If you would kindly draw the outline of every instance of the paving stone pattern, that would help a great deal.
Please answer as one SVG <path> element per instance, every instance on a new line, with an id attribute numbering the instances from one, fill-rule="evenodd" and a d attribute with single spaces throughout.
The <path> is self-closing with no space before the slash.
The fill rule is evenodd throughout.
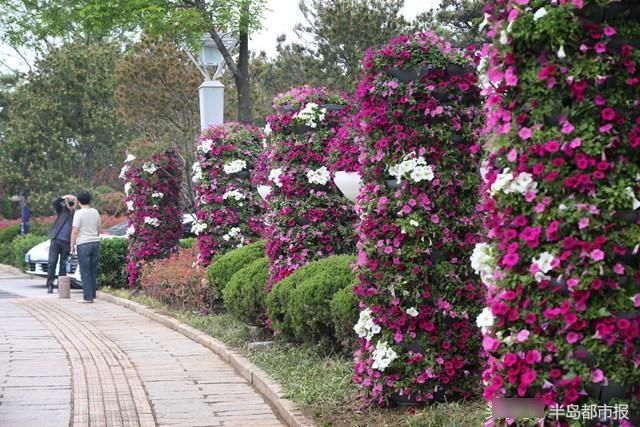
<path id="1" fill-rule="evenodd" d="M 194 427 L 217 426 L 279 426 L 283 425 L 263 398 L 225 362 L 206 348 L 182 335 L 127 309 L 98 300 L 93 304 L 78 304 L 74 301 L 24 298 L 0 300 L 0 427 L 84 426 L 167 426 Z"/>

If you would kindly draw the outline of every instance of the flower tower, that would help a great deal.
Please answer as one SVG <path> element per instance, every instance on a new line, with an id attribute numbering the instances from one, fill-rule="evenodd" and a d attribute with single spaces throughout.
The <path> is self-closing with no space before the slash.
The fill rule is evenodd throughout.
<path id="1" fill-rule="evenodd" d="M 171 251 L 175 249 L 182 234 L 182 210 L 180 202 L 180 193 L 182 178 L 182 164 L 176 148 L 153 143 L 149 141 L 136 141 L 130 145 L 120 176 L 125 182 L 124 186 L 129 226 L 127 230 L 129 245 L 127 260 L 128 281 L 130 287 L 134 287 L 138 281 L 143 263 L 149 260 L 166 257 Z"/>
<path id="2" fill-rule="evenodd" d="M 262 145 L 262 132 L 254 126 L 232 122 L 221 125 L 209 127 L 199 138 L 197 148 L 197 160 L 193 167 L 193 181 L 196 189 L 197 201 L 196 221 L 193 226 L 193 230 L 197 237 L 199 249 L 199 263 L 209 264 L 213 256 L 244 245 L 260 238 L 263 232 L 264 224 L 262 219 L 264 203 L 251 185 L 251 179 Z"/>
<path id="3" fill-rule="evenodd" d="M 476 106 L 480 99 L 475 71 L 467 57 L 430 32 L 411 36 L 401 36 L 366 54 L 363 62 L 365 73 L 357 91 L 361 105 L 360 120 L 365 137 L 362 160 L 363 187 L 358 197 L 357 208 L 360 215 L 358 252 L 359 282 L 355 290 L 360 302 L 360 319 L 355 327 L 362 346 L 356 354 L 355 381 L 364 388 L 368 400 L 383 405 L 391 401 L 401 405 L 472 396 L 479 383 L 480 335 L 474 324 L 483 296 L 481 287 L 469 265 L 469 258 L 477 240 L 479 218 L 477 214 L 480 150 L 477 141 L 480 115 Z"/>
<path id="4" fill-rule="evenodd" d="M 488 366 L 483 375 L 485 399 L 504 397 L 537 397 L 560 415 L 556 425 L 577 425 L 576 418 L 561 416 L 570 406 L 626 404 L 631 421 L 610 412 L 603 417 L 618 425 L 638 425 L 640 382 L 640 342 L 638 246 L 640 242 L 639 212 L 640 176 L 640 77 L 637 70 L 640 57 L 640 9 L 637 2 L 577 0 L 554 1 L 530 0 L 490 1 L 485 5 L 487 32 L 493 43 L 484 47 L 481 68 L 488 98 L 485 108 L 487 128 L 487 157 L 483 169 L 487 239 L 476 247 L 472 263 L 488 289 L 487 305 L 477 322 L 484 332 L 483 347 L 489 353 Z"/>
<path id="5" fill-rule="evenodd" d="M 350 108 L 343 97 L 330 93 L 324 89 L 305 86 L 293 89 L 274 100 L 275 113 L 266 119 L 271 132 L 270 164 L 271 168 L 267 180 L 272 189 L 266 200 L 270 209 L 265 221 L 273 228 L 267 239 L 267 254 L 270 259 L 270 287 L 310 261 L 337 254 L 353 253 L 355 249 L 355 236 L 354 232 L 355 214 L 352 205 L 333 184 L 328 166 L 327 149 L 329 142 L 335 135 L 344 115 L 349 114 Z"/>

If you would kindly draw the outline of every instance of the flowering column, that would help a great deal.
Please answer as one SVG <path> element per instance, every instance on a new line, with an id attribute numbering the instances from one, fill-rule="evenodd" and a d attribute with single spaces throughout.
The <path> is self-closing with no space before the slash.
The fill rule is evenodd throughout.
<path id="1" fill-rule="evenodd" d="M 357 92 L 361 105 L 360 119 L 365 137 L 365 151 L 361 157 L 363 181 L 357 204 L 361 220 L 359 226 L 359 282 L 356 292 L 360 300 L 360 319 L 355 328 L 362 345 L 357 354 L 355 381 L 365 389 L 368 399 L 378 403 L 416 404 L 429 401 L 473 396 L 479 385 L 480 336 L 473 322 L 480 310 L 482 290 L 467 262 L 475 243 L 479 221 L 476 212 L 479 177 L 479 147 L 477 143 L 479 115 L 475 106 L 479 99 L 474 70 L 463 53 L 455 50 L 433 34 L 420 34 L 411 37 L 401 36 L 386 45 L 367 53 L 364 60 L 365 74 Z"/>
<path id="2" fill-rule="evenodd" d="M 335 254 L 353 253 L 354 247 L 354 224 L 355 216 L 351 204 L 342 196 L 331 180 L 326 154 L 329 141 L 336 135 L 336 129 L 342 118 L 349 110 L 344 99 L 323 89 L 306 86 L 291 90 L 273 101 L 276 113 L 266 118 L 273 133 L 271 137 L 273 145 L 270 149 L 272 169 L 268 178 L 272 191 L 268 197 L 269 213 L 266 218 L 272 229 L 267 240 L 267 255 L 271 258 L 269 288 L 295 270 L 311 261 Z"/>
<path id="3" fill-rule="evenodd" d="M 127 270 L 129 274 L 129 286 L 133 287 L 137 283 L 143 263 L 146 261 L 167 256 L 176 246 L 182 234 L 182 211 L 180 203 L 180 192 L 182 176 L 182 166 L 176 149 L 153 144 L 149 141 L 137 141 L 130 145 L 120 176 L 125 182 L 125 201 L 129 212 L 128 217 L 129 226 L 127 230 L 129 245 Z"/>
<path id="4" fill-rule="evenodd" d="M 483 48 L 486 90 L 487 158 L 483 171 L 487 237 L 474 252 L 473 266 L 489 289 L 486 309 L 477 321 L 484 333 L 483 346 L 489 353 L 489 367 L 484 373 L 485 397 L 538 397 L 562 416 L 570 405 L 628 404 L 628 415 L 636 417 L 630 425 L 639 425 L 640 343 L 638 246 L 640 242 L 639 208 L 640 180 L 640 122 L 638 118 L 640 83 L 638 71 L 640 24 L 637 2 L 493 0 L 485 6 L 488 35 L 495 42 Z M 561 416 L 558 425 L 574 425 L 572 420 Z M 601 420 L 621 417 L 610 411 Z"/>
<path id="5" fill-rule="evenodd" d="M 195 187 L 197 196 L 197 220 L 193 226 L 193 231 L 198 237 L 199 261 L 204 264 L 209 264 L 213 255 L 223 253 L 231 249 L 242 246 L 260 238 L 263 232 L 264 224 L 262 218 L 264 203 L 251 185 L 251 177 L 261 148 L 262 133 L 254 126 L 233 122 L 209 128 L 200 136 L 197 148 L 197 162 L 193 165 Z"/>

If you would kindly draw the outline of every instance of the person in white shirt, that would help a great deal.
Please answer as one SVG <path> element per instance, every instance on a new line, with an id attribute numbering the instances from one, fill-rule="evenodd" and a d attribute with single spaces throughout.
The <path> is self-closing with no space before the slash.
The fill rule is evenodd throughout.
<path id="1" fill-rule="evenodd" d="M 97 284 L 97 268 L 100 246 L 99 235 L 101 227 L 101 219 L 98 211 L 90 206 L 91 196 L 89 192 L 82 191 L 76 196 L 80 209 L 76 211 L 73 218 L 71 238 L 71 254 L 77 254 L 83 289 L 83 299 L 78 302 L 85 303 L 92 303 L 96 296 Z"/>

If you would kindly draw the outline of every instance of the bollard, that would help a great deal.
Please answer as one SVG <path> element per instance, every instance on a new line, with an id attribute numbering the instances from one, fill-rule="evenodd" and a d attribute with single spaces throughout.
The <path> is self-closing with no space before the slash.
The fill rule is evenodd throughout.
<path id="1" fill-rule="evenodd" d="M 66 276 L 60 276 L 58 279 L 58 290 L 59 298 L 66 298 L 66 299 L 70 298 L 70 278 Z"/>

